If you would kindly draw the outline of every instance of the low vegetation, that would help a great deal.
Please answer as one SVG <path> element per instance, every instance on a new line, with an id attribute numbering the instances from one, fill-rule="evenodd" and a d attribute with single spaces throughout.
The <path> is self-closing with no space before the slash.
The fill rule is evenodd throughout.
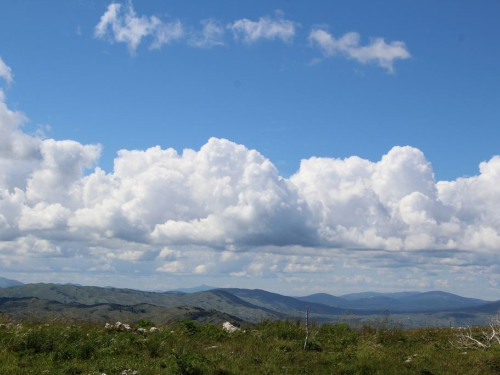
<path id="1" fill-rule="evenodd" d="M 397 325 L 390 325 L 385 317 L 368 325 L 350 326 L 344 323 L 333 325 L 311 325 L 308 343 L 304 351 L 305 325 L 300 321 L 263 321 L 254 325 L 244 325 L 230 333 L 219 325 L 201 324 L 188 320 L 161 326 L 144 319 L 129 327 L 113 322 L 105 328 L 102 323 L 59 321 L 37 322 L 33 321 L 13 322 L 4 317 L 0 325 L 0 374 L 128 374 L 349 374 L 500 374 L 500 345 L 492 345 L 486 349 L 472 346 L 466 348 L 459 346 L 460 330 L 456 328 L 433 328 L 406 330 Z M 480 339 L 485 329 L 479 327 L 466 332 Z"/>

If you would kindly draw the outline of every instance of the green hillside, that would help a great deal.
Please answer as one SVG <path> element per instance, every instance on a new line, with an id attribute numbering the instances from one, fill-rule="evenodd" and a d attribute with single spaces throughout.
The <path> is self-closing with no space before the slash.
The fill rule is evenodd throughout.
<path id="1" fill-rule="evenodd" d="M 418 306 L 412 311 L 394 311 L 373 308 L 376 304 L 390 297 L 376 296 L 367 299 L 375 304 L 365 303 L 366 310 L 340 308 L 303 300 L 261 290 L 239 289 L 219 289 L 188 294 L 149 292 L 128 289 L 106 288 L 72 285 L 46 284 L 28 284 L 0 289 L 0 298 L 39 298 L 35 301 L 20 303 L 17 309 L 0 308 L 0 312 L 22 316 L 26 313 L 44 316 L 51 314 L 74 314 L 75 318 L 103 321 L 116 319 L 131 322 L 139 320 L 141 314 L 148 319 L 164 322 L 187 317 L 186 308 L 193 309 L 192 313 L 203 312 L 216 312 L 227 315 L 227 320 L 238 319 L 242 321 L 255 323 L 266 320 L 302 318 L 308 309 L 311 317 L 320 323 L 330 323 L 347 322 L 352 325 L 369 323 L 382 317 L 392 323 L 400 324 L 405 328 L 428 327 L 470 326 L 487 324 L 489 315 L 496 312 L 499 303 L 492 303 L 478 306 L 479 301 L 439 292 L 422 293 L 419 299 L 423 306 L 426 301 L 442 308 L 432 311 L 421 311 L 422 307 Z M 354 301 L 345 301 L 349 304 L 363 302 L 363 298 Z M 418 301 L 406 301 L 407 305 L 418 304 Z M 138 312 L 136 306 L 147 306 L 140 309 L 145 312 Z M 470 303 L 470 307 L 455 308 Z M 48 300 L 58 304 L 47 304 Z"/>
<path id="2" fill-rule="evenodd" d="M 219 290 L 186 294 L 164 293 L 146 292 L 127 289 L 105 288 L 85 286 L 50 284 L 39 283 L 41 284 L 29 284 L 8 288 L 0 289 L 0 297 L 16 298 L 31 297 L 63 303 L 78 303 L 86 305 L 107 304 L 125 305 L 129 306 L 144 304 L 170 308 L 184 306 L 198 307 L 208 311 L 217 310 L 249 322 L 256 322 L 266 319 L 283 318 L 287 315 L 250 304 L 227 292 Z"/>
<path id="3" fill-rule="evenodd" d="M 227 321 L 243 323 L 241 319 L 231 315 L 214 310 L 205 310 L 199 307 L 187 306 L 182 306 L 167 308 L 143 303 L 130 306 L 103 303 L 94 305 L 87 305 L 76 303 L 63 304 L 63 303 L 28 297 L 19 299 L 15 298 L 0 298 L 0 312 L 14 320 L 49 321 L 55 320 L 74 321 L 88 321 L 113 324 L 118 321 L 132 324 L 144 320 L 159 324 L 166 324 L 185 319 L 196 321 L 200 323 L 208 323 L 221 324 Z"/>

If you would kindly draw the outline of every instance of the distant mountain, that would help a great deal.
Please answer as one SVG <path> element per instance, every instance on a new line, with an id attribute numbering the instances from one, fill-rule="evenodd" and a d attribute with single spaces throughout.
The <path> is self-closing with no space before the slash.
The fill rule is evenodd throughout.
<path id="1" fill-rule="evenodd" d="M 352 300 L 347 300 L 340 297 L 333 296 L 325 293 L 321 293 L 296 298 L 305 302 L 311 302 L 324 304 L 340 308 L 354 310 L 364 310 L 377 311 L 381 312 L 386 310 L 393 311 L 400 310 L 402 303 L 396 299 L 383 296 L 379 296 L 375 295 L 371 297 Z"/>
<path id="2" fill-rule="evenodd" d="M 335 306 L 339 307 L 344 305 L 346 302 L 346 300 L 340 297 L 338 297 L 325 293 L 317 293 L 308 296 L 300 297 L 294 297 L 297 299 L 301 301 L 307 302 L 318 303 L 327 305 L 331 306 Z"/>
<path id="3" fill-rule="evenodd" d="M 339 308 L 354 310 L 370 310 L 396 312 L 413 312 L 454 310 L 460 308 L 478 306 L 489 303 L 489 301 L 463 297 L 449 293 L 437 291 L 423 293 L 417 292 L 383 293 L 371 292 L 359 293 L 338 297 L 323 293 L 297 298 L 300 300 L 308 302 L 313 302 L 325 304 Z"/>
<path id="4" fill-rule="evenodd" d="M 409 311 L 440 310 L 442 311 L 447 310 L 452 310 L 466 307 L 470 307 L 484 305 L 492 302 L 478 299 L 463 297 L 450 293 L 439 291 L 430 291 L 411 296 L 403 297 L 398 300 L 404 303 L 401 305 L 402 309 Z"/>
<path id="5" fill-rule="evenodd" d="M 9 279 L 1 277 L 0 278 L 0 288 L 6 288 L 14 286 L 24 285 L 23 283 L 16 280 Z"/>
<path id="6" fill-rule="evenodd" d="M 421 292 L 414 291 L 392 292 L 383 293 L 379 292 L 368 291 L 368 292 L 353 293 L 340 296 L 343 300 L 355 300 L 371 298 L 376 297 L 387 297 L 391 298 L 396 299 L 413 296 L 421 294 Z"/>
<path id="7" fill-rule="evenodd" d="M 457 309 L 457 311 L 459 311 L 467 313 L 484 313 L 492 315 L 494 315 L 500 312 L 500 301 L 497 301 L 493 302 L 482 305 Z"/>
<path id="8" fill-rule="evenodd" d="M 187 288 L 181 288 L 175 289 L 169 292 L 189 293 L 192 293 L 208 291 L 216 289 L 219 289 L 216 287 L 214 287 L 203 284 L 203 285 Z"/>
<path id="9" fill-rule="evenodd" d="M 285 296 L 279 294 L 273 293 L 258 289 L 248 289 L 227 288 L 219 290 L 226 291 L 251 304 L 274 311 L 286 314 L 292 317 L 302 317 L 307 309 L 312 315 L 322 320 L 327 318 L 331 319 L 345 313 L 353 312 L 346 309 L 313 302 L 303 301 L 297 298 Z M 359 310 L 355 312 L 361 315 L 372 314 L 376 312 L 372 311 L 365 311 Z"/>

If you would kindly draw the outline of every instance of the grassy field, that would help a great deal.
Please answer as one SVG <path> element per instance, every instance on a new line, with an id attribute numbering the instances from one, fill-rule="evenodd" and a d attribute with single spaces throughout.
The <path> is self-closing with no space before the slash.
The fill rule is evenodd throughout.
<path id="1" fill-rule="evenodd" d="M 245 326 L 235 333 L 228 333 L 220 327 L 211 324 L 199 325 L 191 321 L 184 321 L 171 325 L 158 327 L 158 331 L 150 332 L 151 322 L 143 321 L 135 325 L 132 330 L 106 329 L 102 324 L 61 322 L 8 322 L 5 318 L 0 326 L 0 374 L 143 374 L 390 374 L 500 374 L 500 349 L 498 345 L 488 350 L 473 350 L 453 347 L 450 343 L 455 341 L 457 330 L 448 328 L 404 330 L 396 326 L 388 326 L 386 320 L 382 319 L 371 324 L 352 328 L 345 324 L 331 325 L 312 325 L 308 346 L 304 351 L 305 326 L 298 321 L 265 321 L 258 324 Z M 482 328 L 477 328 L 473 331 L 479 336 Z M 136 329 L 144 326 L 146 332 Z"/>

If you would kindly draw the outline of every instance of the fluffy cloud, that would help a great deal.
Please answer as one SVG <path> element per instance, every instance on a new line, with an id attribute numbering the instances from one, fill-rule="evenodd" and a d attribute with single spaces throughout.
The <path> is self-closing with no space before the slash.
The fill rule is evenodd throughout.
<path id="1" fill-rule="evenodd" d="M 0 56 L 0 78 L 2 78 L 9 84 L 13 82 L 13 79 L 11 69 L 2 59 Z"/>
<path id="2" fill-rule="evenodd" d="M 145 150 L 121 150 L 116 157 L 113 170 L 107 173 L 96 166 L 102 148 L 98 145 L 84 145 L 72 140 L 42 139 L 22 131 L 26 116 L 7 107 L 4 94 L 0 93 L 0 268 L 15 270 L 29 265 L 30 269 L 83 269 L 89 272 L 128 272 L 174 274 L 221 274 L 245 277 L 268 277 L 278 274 L 291 280 L 293 274 L 330 273 L 346 267 L 391 269 L 401 267 L 447 267 L 451 273 L 477 266 L 487 273 L 499 273 L 490 265 L 500 263 L 500 222 L 497 208 L 500 204 L 500 157 L 496 156 L 480 164 L 479 175 L 450 181 L 436 181 L 431 164 L 420 150 L 409 146 L 393 148 L 377 162 L 354 157 L 343 159 L 313 157 L 302 161 L 299 170 L 289 178 L 281 177 L 273 163 L 257 151 L 223 139 L 212 138 L 197 151 L 188 149 L 181 152 L 156 146 Z M 69 264 L 63 259 L 74 259 Z"/>
<path id="3" fill-rule="evenodd" d="M 183 26 L 179 20 L 169 23 L 165 23 L 155 16 L 144 16 L 138 17 L 134 10 L 131 1 L 124 6 L 118 3 L 113 3 L 109 5 L 107 10 L 101 17 L 100 21 L 95 28 L 94 35 L 98 38 L 102 38 L 109 37 L 109 41 L 121 42 L 127 44 L 130 52 L 134 53 L 144 37 L 151 36 L 154 38 L 150 48 L 160 48 L 163 44 L 168 44 L 183 37 L 184 33 Z"/>
<path id="4" fill-rule="evenodd" d="M 298 24 L 289 20 L 285 20 L 282 12 L 277 12 L 277 17 L 274 19 L 268 16 L 259 18 L 259 21 L 252 21 L 248 19 L 241 19 L 227 25 L 227 28 L 232 31 L 234 36 L 237 40 L 241 39 L 244 43 L 254 43 L 260 40 L 274 40 L 278 39 L 286 43 L 291 43 L 295 35 Z"/>
<path id="5" fill-rule="evenodd" d="M 374 63 L 386 69 L 390 73 L 394 72 L 393 64 L 396 59 L 407 59 L 411 57 L 404 42 L 398 41 L 393 41 L 388 45 L 383 38 L 373 38 L 368 45 L 364 46 L 360 45 L 360 35 L 355 32 L 347 33 L 340 38 L 336 39 L 326 30 L 319 28 L 314 28 L 309 35 L 309 42 L 314 46 L 320 49 L 324 56 L 329 57 L 340 54 L 350 59 L 353 59 L 363 64 Z"/>
<path id="6" fill-rule="evenodd" d="M 500 223 L 495 209 L 500 203 L 500 157 L 481 163 L 479 176 L 436 182 L 430 163 L 420 150 L 410 147 L 394 147 L 376 163 L 355 156 L 346 159 L 314 158 L 303 160 L 299 170 L 289 179 L 281 177 L 273 164 L 258 152 L 227 140 L 212 138 L 198 151 L 186 149 L 180 154 L 172 149 L 123 150 L 119 152 L 111 174 L 97 168 L 92 172 L 85 172 L 96 164 L 100 154 L 100 145 L 85 145 L 69 140 L 40 139 L 22 132 L 23 114 L 11 111 L 0 101 L 0 125 L 3 136 L 0 145 L 0 232 L 3 239 L 31 236 L 57 241 L 62 237 L 104 247 L 115 241 L 159 248 L 166 246 L 205 246 L 213 249 L 244 250 L 265 246 L 292 246 L 395 251 L 432 250 L 496 250 L 500 245 Z"/>

